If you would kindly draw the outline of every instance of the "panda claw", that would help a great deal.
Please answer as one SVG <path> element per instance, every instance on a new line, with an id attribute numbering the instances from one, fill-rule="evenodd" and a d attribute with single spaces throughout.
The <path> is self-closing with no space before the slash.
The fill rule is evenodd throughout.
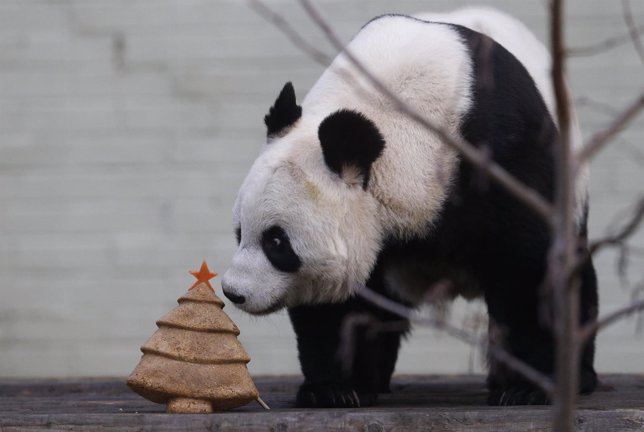
<path id="1" fill-rule="evenodd" d="M 376 395 L 370 393 L 360 394 L 354 389 L 343 384 L 327 383 L 320 383 L 314 384 L 304 383 L 300 388 L 297 394 L 296 401 L 296 406 L 304 408 L 356 408 L 373 405 L 376 401 Z"/>
<path id="2" fill-rule="evenodd" d="M 497 406 L 535 405 L 547 405 L 551 404 L 549 397 L 542 391 L 534 388 L 518 387 L 511 387 L 504 389 L 491 391 L 488 397 L 488 405 Z"/>

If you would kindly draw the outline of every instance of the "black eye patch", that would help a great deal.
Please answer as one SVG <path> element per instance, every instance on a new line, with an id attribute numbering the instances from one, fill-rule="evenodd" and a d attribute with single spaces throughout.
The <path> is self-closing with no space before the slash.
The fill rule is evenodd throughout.
<path id="1" fill-rule="evenodd" d="M 302 263 L 300 259 L 293 250 L 286 232 L 280 226 L 273 226 L 262 233 L 262 248 L 266 256 L 273 266 L 277 269 L 284 272 L 293 273 L 299 269 Z"/>

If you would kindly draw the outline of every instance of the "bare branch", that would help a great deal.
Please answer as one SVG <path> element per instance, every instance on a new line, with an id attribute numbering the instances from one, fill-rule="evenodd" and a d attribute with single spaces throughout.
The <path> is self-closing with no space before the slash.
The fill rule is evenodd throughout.
<path id="1" fill-rule="evenodd" d="M 592 242 L 589 249 L 591 255 L 594 254 L 603 247 L 619 245 L 623 244 L 629 237 L 635 233 L 644 218 L 644 197 L 641 197 L 638 201 L 630 219 L 617 233 Z"/>
<path id="2" fill-rule="evenodd" d="M 462 329 L 455 327 L 441 319 L 435 319 L 418 316 L 414 310 L 391 300 L 359 284 L 356 288 L 356 294 L 373 304 L 385 310 L 408 320 L 412 323 L 432 327 L 438 329 L 455 338 L 473 346 L 476 346 L 488 352 L 491 356 L 511 369 L 519 373 L 524 377 L 536 385 L 549 395 L 552 395 L 554 387 L 551 379 L 499 346 L 492 343 L 486 338 L 477 337 Z"/>
<path id="3" fill-rule="evenodd" d="M 643 66 L 644 64 L 644 46 L 641 39 L 641 28 L 638 28 L 633 16 L 630 3 L 630 0 L 622 0 L 622 4 L 623 18 L 628 28 L 630 37 L 634 48 L 638 55 Z"/>
<path id="4" fill-rule="evenodd" d="M 598 43 L 591 45 L 580 47 L 568 48 L 566 51 L 568 57 L 582 57 L 595 55 L 627 43 L 632 40 L 632 30 L 627 33 L 611 38 L 606 39 Z M 634 27 L 634 31 L 640 34 L 644 31 L 644 25 Z"/>
<path id="5" fill-rule="evenodd" d="M 571 113 L 569 93 L 565 78 L 564 0 L 552 0 L 550 15 L 550 37 L 552 56 L 552 79 L 559 129 L 559 137 L 555 152 L 555 166 L 556 164 L 554 219 L 552 234 L 552 245 L 549 252 L 548 269 L 548 280 L 554 296 L 555 318 L 554 335 L 556 343 L 555 364 L 555 389 L 553 401 L 553 429 L 562 432 L 572 431 L 574 427 L 574 412 L 579 385 L 579 368 L 580 346 L 579 341 L 576 337 L 579 320 L 579 286 L 578 279 L 569 277 L 575 264 L 574 249 L 576 237 L 573 224 L 574 192 L 575 178 L 572 161 L 571 136 Z"/>
<path id="6" fill-rule="evenodd" d="M 620 229 L 615 233 L 591 242 L 586 253 L 578 257 L 573 270 L 570 275 L 570 279 L 578 277 L 583 268 L 587 263 L 597 252 L 606 247 L 611 246 L 615 246 L 621 248 L 622 252 L 619 259 L 618 272 L 623 279 L 625 260 L 627 257 L 625 241 L 636 232 L 644 217 L 644 197 L 641 197 L 637 203 L 629 221 Z M 634 248 L 636 253 L 641 252 L 638 248 Z"/>
<path id="7" fill-rule="evenodd" d="M 631 122 L 639 113 L 644 107 L 644 90 L 636 99 L 619 114 L 607 128 L 595 134 L 585 146 L 578 152 L 576 170 L 582 167 L 587 161 L 591 159 Z M 637 26 L 634 20 L 629 0 L 622 0 L 622 4 L 623 18 L 629 30 L 627 34 L 616 38 L 607 40 L 600 44 L 593 47 L 586 48 L 584 54 L 592 54 L 599 50 L 611 48 L 630 40 L 644 66 L 644 46 L 641 39 L 641 34 L 644 30 L 644 26 Z"/>
<path id="8" fill-rule="evenodd" d="M 580 331 L 579 335 L 582 341 L 586 341 L 600 330 L 605 327 L 624 317 L 639 311 L 644 310 L 644 299 L 632 303 L 625 307 L 617 310 L 596 321 L 586 324 Z"/>
<path id="9" fill-rule="evenodd" d="M 350 373 L 352 369 L 356 353 L 356 347 L 357 343 L 356 338 L 359 327 L 365 327 L 367 338 L 374 338 L 378 333 L 389 332 L 404 332 L 408 330 L 409 326 L 408 322 L 404 320 L 384 322 L 367 313 L 356 313 L 349 313 L 343 320 L 340 333 L 340 342 L 337 354 L 337 358 L 346 374 Z"/>
<path id="10" fill-rule="evenodd" d="M 397 110 L 405 114 L 410 118 L 437 135 L 444 142 L 458 151 L 470 162 L 476 167 L 488 175 L 507 190 L 516 198 L 532 209 L 549 222 L 552 214 L 551 205 L 536 191 L 517 180 L 504 169 L 489 158 L 487 153 L 478 149 L 459 137 L 453 136 L 443 127 L 432 122 L 410 107 L 383 83 L 355 57 L 351 51 L 346 48 L 340 39 L 309 0 L 299 0 L 305 10 L 323 32 L 335 48 L 342 51 L 351 64 L 358 69 L 363 76 L 379 91 L 393 102 Z"/>
<path id="11" fill-rule="evenodd" d="M 282 16 L 271 9 L 265 4 L 258 0 L 247 0 L 250 7 L 259 15 L 272 24 L 285 35 L 289 38 L 294 45 L 317 62 L 325 66 L 331 63 L 332 57 L 323 52 L 303 38 L 300 33 L 291 26 Z"/>
<path id="12" fill-rule="evenodd" d="M 642 91 L 635 100 L 624 109 L 613 121 L 608 127 L 596 133 L 581 150 L 577 153 L 577 167 L 579 167 L 591 159 L 619 133 L 631 123 L 644 107 L 644 91 Z"/>

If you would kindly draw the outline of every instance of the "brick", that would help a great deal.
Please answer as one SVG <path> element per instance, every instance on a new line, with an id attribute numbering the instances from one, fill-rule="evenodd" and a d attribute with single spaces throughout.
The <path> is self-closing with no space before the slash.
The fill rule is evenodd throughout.
<path id="1" fill-rule="evenodd" d="M 7 0 L 0 7 L 0 183 L 0 375 L 126 375 L 139 358 L 138 348 L 155 329 L 154 321 L 171 308 L 193 278 L 187 272 L 205 258 L 216 272 L 224 273 L 236 248 L 231 223 L 231 210 L 238 188 L 264 140 L 263 117 L 285 81 L 293 80 L 299 101 L 324 69 L 292 45 L 289 39 L 242 3 L 234 0 L 68 0 L 59 3 L 40 0 Z M 601 237 L 641 192 L 643 122 L 637 121 L 592 164 L 590 233 Z M 575 96 L 586 96 L 617 111 L 630 102 L 641 86 L 642 67 L 629 42 L 596 56 L 570 59 L 570 80 Z M 285 312 L 257 321 L 228 305 L 226 310 L 240 326 L 242 342 L 253 359 L 249 366 L 252 373 L 297 373 L 299 369 L 292 330 Z M 483 360 L 467 346 L 429 329 L 418 329 L 403 346 L 398 371 L 428 373 L 482 371 Z M 625 33 L 620 3 L 600 0 L 570 0 L 567 34 L 571 46 L 585 46 Z M 597 364 L 601 371 L 641 372 L 642 345 L 631 319 L 608 329 L 599 339 Z M 393 11 L 390 1 L 353 2 L 324 0 L 318 4 L 343 39 L 347 40 L 372 16 Z M 630 294 L 614 271 L 617 252 L 608 250 L 596 256 L 603 313 L 625 304 Z M 546 9 L 542 3 L 491 0 L 477 3 L 495 6 L 521 17 L 542 40 L 547 40 Z M 331 55 L 335 52 L 302 10 L 286 0 L 269 3 L 313 44 Z M 607 109 L 588 105 L 578 110 L 586 138 L 612 119 Z M 396 12 L 413 13 L 429 9 L 446 10 L 472 2 L 411 0 L 395 4 Z M 449 317 L 456 325 L 466 325 L 472 306 L 459 303 Z M 632 282 L 644 278 L 635 253 L 629 273 Z M 631 2 L 637 22 L 644 22 L 644 2 Z M 634 246 L 644 245 L 644 232 L 632 239 Z"/>

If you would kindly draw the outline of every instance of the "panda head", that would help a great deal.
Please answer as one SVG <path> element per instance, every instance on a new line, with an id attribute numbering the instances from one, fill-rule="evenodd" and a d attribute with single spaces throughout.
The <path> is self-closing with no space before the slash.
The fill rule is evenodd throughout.
<path id="1" fill-rule="evenodd" d="M 381 155 L 385 142 L 376 125 L 359 112 L 335 107 L 324 115 L 307 115 L 296 102 L 293 86 L 287 82 L 265 118 L 268 134 L 267 142 L 243 183 L 233 209 L 233 221 L 239 245 L 230 267 L 222 278 L 223 293 L 241 309 L 254 314 L 267 314 L 282 308 L 306 304 L 343 301 L 351 295 L 356 284 L 365 282 L 375 262 L 382 238 L 377 216 L 377 202 L 368 191 L 373 162 Z"/>

